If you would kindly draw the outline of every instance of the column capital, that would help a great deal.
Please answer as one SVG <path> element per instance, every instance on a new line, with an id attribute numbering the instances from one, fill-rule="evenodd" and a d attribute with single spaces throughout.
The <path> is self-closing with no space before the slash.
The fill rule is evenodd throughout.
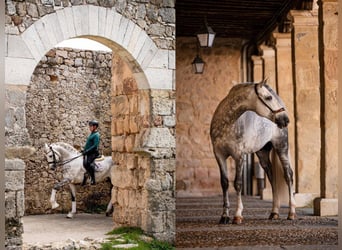
<path id="1" fill-rule="evenodd" d="M 268 57 L 274 57 L 275 55 L 275 53 L 274 48 L 264 45 L 260 45 L 260 48 L 262 52 L 262 56 L 263 58 Z"/>
<path id="2" fill-rule="evenodd" d="M 291 10 L 289 13 L 289 18 L 291 18 L 293 26 L 318 26 L 318 12 L 309 10 Z"/>
<path id="3" fill-rule="evenodd" d="M 254 65 L 260 65 L 258 64 L 262 65 L 263 61 L 262 62 L 262 57 L 261 56 L 253 55 L 251 56 L 251 60 L 252 60 Z"/>
<path id="4" fill-rule="evenodd" d="M 275 44 L 277 48 L 280 47 L 291 47 L 291 33 L 280 33 L 276 32 L 272 34 L 275 40 Z"/>

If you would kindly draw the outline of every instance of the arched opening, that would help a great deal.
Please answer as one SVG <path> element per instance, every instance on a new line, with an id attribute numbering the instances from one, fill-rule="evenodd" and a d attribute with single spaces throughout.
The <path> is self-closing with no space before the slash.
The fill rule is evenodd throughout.
<path id="1" fill-rule="evenodd" d="M 26 125 L 31 145 L 37 152 L 26 161 L 25 182 L 25 214 L 40 214 L 70 211 L 71 207 L 70 198 L 70 191 L 67 185 L 57 193 L 57 198 L 60 202 L 60 208 L 51 211 L 51 206 L 49 201 L 50 193 L 55 183 L 62 180 L 63 165 L 52 172 L 48 167 L 44 151 L 44 145 L 59 142 L 64 142 L 79 150 L 83 149 L 85 141 L 89 133 L 88 128 L 88 121 L 95 119 L 100 123 L 99 131 L 101 135 L 100 153 L 106 156 L 110 156 L 112 152 L 111 131 L 112 117 L 111 113 L 112 73 L 112 52 L 91 50 L 55 47 L 48 52 L 38 64 L 33 73 L 30 84 L 27 89 L 27 96 L 25 108 L 26 120 Z M 77 187 L 77 207 L 79 211 L 95 212 L 105 209 L 110 198 L 111 184 L 109 180 L 105 183 L 100 183 L 94 187 Z"/>

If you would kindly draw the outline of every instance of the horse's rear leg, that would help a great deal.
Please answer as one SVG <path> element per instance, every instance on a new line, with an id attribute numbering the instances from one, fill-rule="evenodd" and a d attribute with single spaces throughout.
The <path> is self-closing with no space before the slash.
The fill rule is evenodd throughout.
<path id="1" fill-rule="evenodd" d="M 221 218 L 219 222 L 221 224 L 228 224 L 229 222 L 229 207 L 230 207 L 228 195 L 228 189 L 229 185 L 227 173 L 226 157 L 224 157 L 221 155 L 215 153 L 215 156 L 219 166 L 220 170 L 220 176 L 221 184 L 223 195 L 223 212 L 221 216 Z"/>
<path id="2" fill-rule="evenodd" d="M 242 213 L 243 209 L 242 196 L 241 198 L 242 181 L 243 163 L 243 157 L 242 155 L 238 161 L 236 161 L 236 174 L 234 183 L 234 187 L 236 191 L 237 195 L 237 207 L 233 222 L 233 224 L 241 224 L 243 219 Z"/>
<path id="3" fill-rule="evenodd" d="M 296 215 L 295 208 L 296 206 L 293 191 L 293 172 L 291 168 L 288 152 L 288 148 L 286 148 L 282 150 L 277 150 L 277 154 L 281 162 L 283 169 L 284 173 L 284 177 L 288 187 L 289 197 L 289 206 L 290 210 L 289 211 L 288 217 L 287 219 L 291 220 L 295 219 Z"/>
<path id="4" fill-rule="evenodd" d="M 112 196 L 107 206 L 106 213 L 107 218 L 109 215 L 110 217 L 111 212 L 112 214 L 113 209 Z"/>
<path id="5" fill-rule="evenodd" d="M 274 185 L 272 169 L 272 165 L 269 156 L 271 148 L 272 150 L 272 145 L 273 144 L 269 143 L 265 145 L 263 149 L 257 152 L 256 153 L 259 159 L 260 164 L 263 168 L 266 173 L 267 176 L 271 185 L 272 191 L 273 202 L 272 203 L 272 211 L 269 217 L 269 219 L 279 219 L 279 215 L 280 201 Z"/>
<path id="6" fill-rule="evenodd" d="M 67 214 L 67 218 L 73 218 L 76 213 L 76 188 L 74 184 L 69 183 L 71 197 L 72 205 L 72 210 Z"/>

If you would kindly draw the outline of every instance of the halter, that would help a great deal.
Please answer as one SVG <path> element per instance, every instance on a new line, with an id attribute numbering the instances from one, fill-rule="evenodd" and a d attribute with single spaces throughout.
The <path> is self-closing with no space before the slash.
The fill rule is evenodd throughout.
<path id="1" fill-rule="evenodd" d="M 259 84 L 255 84 L 254 86 L 255 92 L 259 99 L 260 100 L 261 100 L 264 105 L 274 114 L 275 114 L 285 111 L 285 108 L 283 107 L 277 110 L 273 110 L 259 95 L 257 88 L 257 85 Z"/>
<path id="2" fill-rule="evenodd" d="M 57 161 L 56 158 L 56 154 L 57 154 L 53 149 L 51 145 L 49 147 L 52 153 L 53 159 L 52 163 L 51 161 L 47 161 L 49 165 L 50 164 L 53 164 L 54 170 L 57 166 L 61 166 L 71 162 L 72 161 L 82 156 L 82 154 L 76 156 L 72 158 L 62 161 Z"/>

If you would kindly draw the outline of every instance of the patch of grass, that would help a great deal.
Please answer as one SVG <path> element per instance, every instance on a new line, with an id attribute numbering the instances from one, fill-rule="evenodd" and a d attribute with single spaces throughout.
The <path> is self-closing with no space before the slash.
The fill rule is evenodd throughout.
<path id="1" fill-rule="evenodd" d="M 109 242 L 103 243 L 101 249 L 104 250 L 117 250 L 124 249 L 116 246 L 120 244 L 136 244 L 137 246 L 128 249 L 135 250 L 173 250 L 176 248 L 170 244 L 166 242 L 160 241 L 153 238 L 144 234 L 142 229 L 137 227 L 120 227 L 108 233 L 110 237 L 108 238 Z"/>

